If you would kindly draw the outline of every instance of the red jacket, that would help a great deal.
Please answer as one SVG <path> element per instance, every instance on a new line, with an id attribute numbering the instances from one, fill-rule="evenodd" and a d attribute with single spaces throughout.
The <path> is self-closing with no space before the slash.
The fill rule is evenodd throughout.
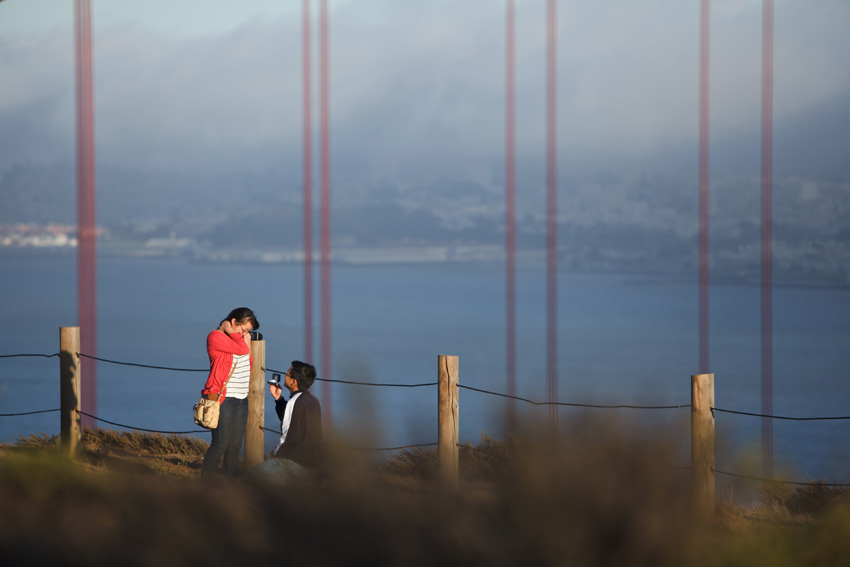
<path id="1" fill-rule="evenodd" d="M 229 335 L 219 330 L 212 330 L 207 337 L 207 349 L 210 361 L 210 373 L 201 394 L 222 394 L 218 400 L 221 404 L 226 394 L 226 388 L 222 388 L 230 373 L 233 363 L 233 356 L 249 354 L 250 350 L 241 333 L 233 333 Z"/>

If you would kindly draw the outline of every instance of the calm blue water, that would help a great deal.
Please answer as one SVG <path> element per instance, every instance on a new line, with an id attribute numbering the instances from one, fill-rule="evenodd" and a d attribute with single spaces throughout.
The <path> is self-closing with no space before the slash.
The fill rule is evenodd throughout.
<path id="1" fill-rule="evenodd" d="M 333 267 L 333 379 L 410 383 L 436 381 L 437 354 L 459 355 L 461 384 L 506 393 L 505 353 L 504 268 L 500 265 Z M 99 357 L 116 360 L 185 368 L 206 368 L 205 335 L 235 306 L 248 305 L 258 314 L 267 346 L 267 367 L 285 370 L 292 359 L 303 358 L 303 278 L 300 266 L 199 264 L 176 260 L 99 258 Z M 608 404 L 668 405 L 690 403 L 690 375 L 698 371 L 697 294 L 696 283 L 625 275 L 559 274 L 559 396 L 561 401 Z M 774 414 L 796 416 L 850 416 L 850 294 L 849 290 L 779 287 L 774 290 Z M 76 325 L 75 256 L 61 257 L 3 257 L 2 320 L 10 330 L 0 341 L 0 354 L 58 352 L 59 327 Z M 715 285 L 711 292 L 711 365 L 716 377 L 716 407 L 760 413 L 760 322 L 758 286 Z M 190 413 L 206 374 L 152 370 L 98 363 L 98 415 L 110 421 L 163 430 L 195 430 Z M 374 432 L 373 444 L 389 446 L 436 441 L 436 389 L 371 388 L 334 384 L 330 402 L 336 427 Z M 774 424 L 776 471 L 850 483 L 850 421 L 796 422 L 775 420 Z M 538 401 L 546 401 L 545 273 L 542 268 L 522 268 L 518 275 L 518 395 Z M 58 359 L 0 359 L 0 414 L 59 407 Z M 760 420 L 718 412 L 718 469 L 754 474 L 759 472 Z M 505 401 L 462 389 L 460 396 L 461 437 L 475 443 L 483 432 L 499 438 L 503 434 Z M 689 440 L 689 410 L 581 410 L 562 408 L 563 428 L 582 411 L 628 425 L 661 425 L 686 447 Z M 21 417 L 0 417 L 0 443 L 34 432 L 59 433 L 58 413 Z M 517 402 L 524 418 L 545 418 L 547 410 Z M 279 426 L 270 403 L 266 412 L 266 427 Z M 319 356 L 318 313 L 316 306 L 315 359 Z"/>

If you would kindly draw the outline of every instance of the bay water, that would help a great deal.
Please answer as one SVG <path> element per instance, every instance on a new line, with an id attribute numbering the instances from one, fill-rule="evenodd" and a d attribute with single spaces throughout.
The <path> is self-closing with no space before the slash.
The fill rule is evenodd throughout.
<path id="1" fill-rule="evenodd" d="M 438 354 L 459 355 L 461 385 L 506 394 L 505 271 L 501 263 L 362 266 L 334 265 L 332 273 L 332 361 L 330 373 L 320 367 L 320 306 L 314 305 L 314 357 L 320 377 L 356 381 L 408 384 L 436 382 Z M 249 306 L 256 312 L 266 344 L 266 368 L 285 371 L 293 359 L 305 359 L 303 268 L 294 264 L 198 263 L 179 258 L 132 258 L 103 255 L 98 260 L 98 357 L 117 361 L 201 370 L 208 367 L 204 338 L 234 306 Z M 613 405 L 689 405 L 691 375 L 698 372 L 698 292 L 696 279 L 622 274 L 580 274 L 561 270 L 558 276 L 559 400 L 565 402 Z M 774 290 L 774 415 L 799 417 L 850 416 L 850 289 L 778 285 Z M 7 329 L 0 341 L 0 355 L 58 353 L 60 327 L 76 325 L 76 257 L 71 254 L 4 255 L 1 318 Z M 717 408 L 761 413 L 760 291 L 758 285 L 713 284 L 710 297 L 710 365 L 715 378 Z M 331 383 L 329 400 L 321 396 L 322 383 L 313 386 L 338 431 L 368 433 L 369 445 L 383 448 L 437 441 L 436 387 L 382 388 Z M 98 418 L 136 427 L 169 431 L 196 430 L 190 414 L 207 374 L 148 369 L 98 362 Z M 850 420 L 818 421 L 773 420 L 776 472 L 791 478 L 813 477 L 840 483 L 850 482 Z M 546 275 L 543 266 L 523 266 L 517 273 L 517 396 L 546 402 Z M 59 364 L 57 358 L 0 358 L 0 414 L 59 408 Z M 580 417 L 614 421 L 626 428 L 655 427 L 681 444 L 683 465 L 688 465 L 690 409 L 657 410 L 560 408 L 560 428 L 582 427 Z M 761 419 L 717 412 L 718 470 L 750 474 L 759 472 Z M 461 389 L 460 428 L 462 441 L 478 442 L 482 433 L 498 438 L 505 436 L 505 398 Z M 10 443 L 23 434 L 60 432 L 58 412 L 0 419 L 0 442 Z M 516 408 L 524 420 L 545 420 L 549 409 L 517 401 Z M 267 395 L 266 428 L 279 428 L 271 399 Z M 266 434 L 266 444 L 273 447 L 276 435 Z"/>

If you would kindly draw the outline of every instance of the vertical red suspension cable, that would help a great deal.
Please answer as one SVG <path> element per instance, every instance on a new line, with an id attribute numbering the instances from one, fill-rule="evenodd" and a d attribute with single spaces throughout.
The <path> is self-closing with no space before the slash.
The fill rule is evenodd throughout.
<path id="1" fill-rule="evenodd" d="M 331 320 L 330 257 L 330 200 L 329 111 L 328 106 L 329 74 L 328 63 L 329 53 L 328 22 L 329 18 L 327 0 L 321 0 L 320 29 L 320 60 L 321 166 L 321 264 L 322 272 L 321 291 L 322 313 L 322 375 L 327 378 L 331 378 Z M 325 425 L 329 427 L 332 422 L 332 416 L 330 382 L 324 381 L 322 385 L 323 416 Z"/>
<path id="2" fill-rule="evenodd" d="M 91 14 L 90 0 L 75 0 L 76 122 L 78 265 L 77 269 L 78 319 L 80 327 L 82 353 L 97 357 L 96 252 L 95 165 L 94 144 L 93 89 Z M 97 362 L 89 359 L 85 366 L 85 378 L 82 382 L 81 401 L 83 411 L 91 415 L 97 415 Z M 92 428 L 97 425 L 93 419 L 82 416 L 82 428 Z"/>
<path id="3" fill-rule="evenodd" d="M 709 90 L 710 20 L 710 0 L 700 0 L 700 68 L 699 91 L 699 373 L 709 373 Z"/>
<path id="4" fill-rule="evenodd" d="M 770 416 L 773 412 L 773 365 L 772 342 L 772 240 L 772 173 L 773 151 L 773 68 L 774 4 L 773 0 L 763 0 L 762 69 L 762 109 L 761 168 L 761 213 L 762 217 L 761 236 L 761 335 L 762 341 L 761 366 L 762 414 Z M 763 471 L 766 476 L 773 476 L 773 423 L 771 419 L 762 418 L 762 437 Z"/>
<path id="5" fill-rule="evenodd" d="M 514 41 L 514 0 L 507 0 L 506 59 L 506 224 L 507 314 L 507 388 L 509 396 L 516 396 L 516 340 L 515 327 L 516 323 L 515 260 L 515 141 Z M 507 412 L 506 427 L 509 434 L 514 432 L 516 427 L 516 405 L 514 399 L 507 399 Z"/>
<path id="6" fill-rule="evenodd" d="M 312 146 L 311 81 L 311 43 L 310 0 L 303 0 L 302 45 L 303 57 L 302 61 L 303 115 L 303 164 L 304 186 L 303 192 L 304 244 L 304 312 L 305 321 L 304 328 L 305 345 L 304 357 L 309 363 L 313 363 L 313 286 L 312 281 L 313 273 L 312 176 Z"/>
<path id="7" fill-rule="evenodd" d="M 550 403 L 558 401 L 558 346 L 557 333 L 558 329 L 557 318 L 558 313 L 557 296 L 557 135 L 556 96 L 557 64 L 556 59 L 557 49 L 557 23 L 556 0 L 548 0 L 547 7 L 547 160 L 547 357 L 548 399 Z M 549 409 L 550 427 L 553 435 L 557 433 L 558 425 L 558 407 L 550 404 Z"/>

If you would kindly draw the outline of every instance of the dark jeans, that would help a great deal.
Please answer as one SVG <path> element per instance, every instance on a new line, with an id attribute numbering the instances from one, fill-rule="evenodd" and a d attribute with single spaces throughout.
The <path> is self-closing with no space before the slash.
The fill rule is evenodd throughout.
<path id="1" fill-rule="evenodd" d="M 215 473 L 222 456 L 224 457 L 224 471 L 228 476 L 235 477 L 237 472 L 240 451 L 245 433 L 248 411 L 248 400 L 226 397 L 220 407 L 219 423 L 216 429 L 211 430 L 212 440 L 209 448 L 204 457 L 201 473 L 203 477 Z"/>

